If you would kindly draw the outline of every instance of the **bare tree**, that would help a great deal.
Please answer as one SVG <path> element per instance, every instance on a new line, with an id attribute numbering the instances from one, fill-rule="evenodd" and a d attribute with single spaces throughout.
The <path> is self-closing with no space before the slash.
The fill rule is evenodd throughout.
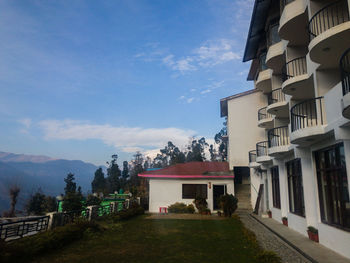
<path id="1" fill-rule="evenodd" d="M 7 217 L 15 217 L 16 215 L 15 206 L 16 208 L 17 201 L 20 191 L 20 190 L 19 186 L 15 185 L 14 185 L 10 187 L 9 191 L 9 195 L 11 202 L 11 206 L 9 211 L 5 212 L 4 211 L 4 216 Z"/>

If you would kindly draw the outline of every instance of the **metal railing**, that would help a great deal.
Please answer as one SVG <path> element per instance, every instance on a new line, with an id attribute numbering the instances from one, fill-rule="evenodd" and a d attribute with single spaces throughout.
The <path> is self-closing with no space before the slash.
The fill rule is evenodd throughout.
<path id="1" fill-rule="evenodd" d="M 4 223 L 0 224 L 0 239 L 6 241 L 21 238 L 27 235 L 35 234 L 48 229 L 49 217 L 50 216 L 42 216 L 44 217 L 31 218 L 14 222 Z"/>
<path id="2" fill-rule="evenodd" d="M 89 219 L 90 211 L 90 209 L 81 209 L 83 210 L 79 210 L 64 212 L 62 214 L 62 225 L 65 225 L 69 223 L 72 223 L 79 219 Z"/>
<path id="3" fill-rule="evenodd" d="M 277 88 L 279 89 L 276 89 L 271 92 L 267 95 L 268 97 L 268 105 L 270 105 L 274 103 L 285 101 L 285 95 L 282 91 L 282 88 Z"/>
<path id="4" fill-rule="evenodd" d="M 324 107 L 323 105 L 324 101 L 322 96 L 317 98 L 309 99 L 299 103 L 295 105 L 291 108 L 291 131 L 293 132 L 297 130 L 320 125 L 323 125 L 325 121 L 324 114 Z"/>
<path id="5" fill-rule="evenodd" d="M 317 36 L 329 29 L 333 27 L 343 23 L 349 20 L 349 12 L 348 7 L 347 0 L 339 0 L 331 3 L 327 5 L 321 9 L 310 19 L 309 24 L 309 28 L 310 40 Z"/>
<path id="6" fill-rule="evenodd" d="M 350 48 L 345 51 L 340 60 L 340 64 L 341 76 L 342 84 L 343 96 L 350 92 Z"/>
<path id="7" fill-rule="evenodd" d="M 284 81 L 293 77 L 294 77 L 305 74 L 307 73 L 307 69 L 306 58 L 305 56 L 303 57 L 296 58 L 286 63 L 282 70 L 283 81 Z"/>
<path id="8" fill-rule="evenodd" d="M 263 142 L 258 142 L 256 145 L 256 153 L 257 157 L 263 156 L 267 156 L 268 154 L 268 141 L 261 141 Z"/>
<path id="9" fill-rule="evenodd" d="M 268 144 L 269 148 L 281 146 L 285 146 L 290 144 L 290 140 L 289 135 L 288 126 L 283 126 L 275 128 L 269 130 L 268 133 Z"/>
<path id="10" fill-rule="evenodd" d="M 251 150 L 253 151 L 249 151 L 249 163 L 257 162 L 256 161 L 256 156 L 257 158 L 256 150 Z"/>
<path id="11" fill-rule="evenodd" d="M 273 116 L 273 115 L 267 112 L 267 107 L 264 107 L 258 110 L 258 121 L 269 118 L 272 118 Z"/>

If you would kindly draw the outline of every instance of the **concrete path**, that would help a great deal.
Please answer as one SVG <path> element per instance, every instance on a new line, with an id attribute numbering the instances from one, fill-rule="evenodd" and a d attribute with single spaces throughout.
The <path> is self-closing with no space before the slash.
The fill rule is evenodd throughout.
<path id="1" fill-rule="evenodd" d="M 224 217 L 220 217 L 215 214 L 213 215 L 209 215 L 191 214 L 178 214 L 172 213 L 168 214 L 150 213 L 149 216 L 146 217 L 146 219 L 176 219 L 195 220 L 222 220 L 227 219 Z"/>
<path id="2" fill-rule="evenodd" d="M 340 255 L 320 244 L 316 242 L 310 240 L 306 237 L 295 231 L 272 219 L 268 218 L 263 218 L 259 216 L 253 214 L 252 216 L 248 215 L 252 218 L 250 219 L 255 221 L 255 224 L 260 225 L 266 229 L 268 228 L 274 232 L 276 236 L 278 236 L 287 241 L 290 245 L 294 247 L 302 253 L 305 254 L 311 258 L 311 262 L 326 263 L 350 263 L 350 260 Z"/>
<path id="3" fill-rule="evenodd" d="M 272 251 L 279 255 L 284 263 L 307 263 L 314 262 L 309 260 L 273 233 L 261 224 L 257 222 L 254 218 L 250 216 L 250 211 L 246 210 L 237 210 L 236 214 L 237 213 L 244 224 L 246 228 L 247 228 L 254 232 L 256 236 L 259 243 L 263 249 Z"/>

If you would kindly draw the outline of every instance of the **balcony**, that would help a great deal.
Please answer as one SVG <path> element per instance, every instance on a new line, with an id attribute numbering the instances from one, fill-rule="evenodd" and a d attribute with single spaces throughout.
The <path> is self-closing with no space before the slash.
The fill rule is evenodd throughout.
<path id="1" fill-rule="evenodd" d="M 273 127 L 274 123 L 274 116 L 267 112 L 267 107 L 265 107 L 260 109 L 259 108 L 258 115 L 258 127 L 262 128 L 266 128 L 269 129 Z"/>
<path id="2" fill-rule="evenodd" d="M 285 99 L 285 94 L 283 93 L 281 88 L 274 90 L 268 94 L 268 103 L 267 112 L 276 116 L 276 117 L 283 118 L 287 118 L 289 115 L 288 107 L 288 103 Z"/>
<path id="3" fill-rule="evenodd" d="M 340 67 L 342 83 L 343 97 L 342 102 L 342 106 L 343 110 L 342 113 L 344 117 L 350 119 L 350 47 L 343 55 L 341 58 L 340 63 Z"/>
<path id="4" fill-rule="evenodd" d="M 266 61 L 266 53 L 262 53 L 259 58 L 259 73 L 255 84 L 256 88 L 264 92 L 265 93 L 270 91 L 272 87 L 272 70 L 267 68 Z"/>
<path id="5" fill-rule="evenodd" d="M 309 99 L 301 102 L 295 105 L 291 109 L 291 132 L 290 139 L 291 143 L 295 144 L 304 145 L 308 145 L 318 140 L 322 139 L 325 134 L 325 127 L 326 123 L 324 105 L 324 97 L 319 97 L 317 98 Z"/>
<path id="6" fill-rule="evenodd" d="M 284 57 L 285 45 L 281 40 L 279 36 L 278 31 L 279 24 L 274 24 L 269 27 L 269 29 L 267 33 L 268 51 L 266 55 L 266 66 L 271 69 L 272 69 L 274 74 L 281 74 L 281 69 L 284 63 Z"/>
<path id="7" fill-rule="evenodd" d="M 258 142 L 256 145 L 256 162 L 259 163 L 267 163 L 272 161 L 271 157 L 268 154 L 268 141 L 261 141 L 263 142 Z"/>
<path id="8" fill-rule="evenodd" d="M 293 99 L 305 99 L 312 98 L 314 95 L 313 82 L 311 77 L 307 71 L 306 56 L 300 57 L 287 62 L 283 68 L 283 75 L 282 73 L 283 78 L 282 91 L 286 94 L 291 95 Z"/>
<path id="9" fill-rule="evenodd" d="M 281 38 L 289 41 L 289 45 L 298 46 L 307 45 L 309 38 L 308 32 L 306 27 L 308 22 L 308 16 L 306 10 L 307 4 L 306 6 L 306 1 L 302 0 L 282 0 L 282 4 L 281 6 L 283 10 L 281 14 L 279 30 L 279 34 Z"/>
<path id="10" fill-rule="evenodd" d="M 345 50 L 350 46 L 350 27 L 349 10 L 347 0 L 337 0 L 327 5 L 317 12 L 311 19 L 309 23 L 309 32 L 311 41 L 309 45 L 309 49 L 310 57 L 314 62 L 319 63 L 321 68 L 338 68 L 340 58 Z"/>
<path id="11" fill-rule="evenodd" d="M 257 158 L 256 151 L 257 150 L 251 150 L 253 151 L 249 151 L 249 167 L 252 168 L 257 168 L 261 165 L 260 164 L 256 162 L 256 156 Z"/>
<path id="12" fill-rule="evenodd" d="M 274 157 L 282 155 L 290 151 L 291 150 L 290 146 L 290 142 L 289 131 L 288 126 L 282 126 L 280 127 L 274 128 L 269 130 L 268 133 L 268 145 L 269 147 L 268 152 L 270 156 L 274 156 Z"/>

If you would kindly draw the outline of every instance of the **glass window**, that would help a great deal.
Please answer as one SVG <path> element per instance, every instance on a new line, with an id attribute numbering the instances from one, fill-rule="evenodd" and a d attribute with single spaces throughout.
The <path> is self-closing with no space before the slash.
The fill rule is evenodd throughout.
<path id="1" fill-rule="evenodd" d="M 315 152 L 315 159 L 316 163 L 319 198 L 321 217 L 322 222 L 350 230 L 350 211 L 349 190 L 345 161 L 344 147 L 342 143 Z"/>
<path id="2" fill-rule="evenodd" d="M 201 197 L 207 199 L 207 184 L 183 184 L 182 187 L 182 198 L 185 199 L 194 199 L 197 197 Z"/>
<path id="3" fill-rule="evenodd" d="M 271 168 L 272 189 L 273 202 L 273 206 L 276 208 L 280 209 L 281 208 L 280 197 L 280 192 L 279 177 L 279 173 L 278 166 L 276 166 Z"/>
<path id="4" fill-rule="evenodd" d="M 274 24 L 270 26 L 268 34 L 268 46 L 270 46 L 277 43 L 281 41 L 281 40 L 278 33 L 279 24 L 277 23 L 278 24 Z"/>
<path id="5" fill-rule="evenodd" d="M 300 159 L 294 159 L 294 160 L 287 162 L 286 165 L 288 181 L 289 208 L 291 213 L 305 217 L 305 211 L 304 198 L 302 178 L 301 163 Z"/>
<path id="6" fill-rule="evenodd" d="M 268 69 L 266 65 L 266 53 L 262 53 L 260 56 L 259 60 L 260 62 L 260 71 L 264 71 L 264 70 Z"/>

